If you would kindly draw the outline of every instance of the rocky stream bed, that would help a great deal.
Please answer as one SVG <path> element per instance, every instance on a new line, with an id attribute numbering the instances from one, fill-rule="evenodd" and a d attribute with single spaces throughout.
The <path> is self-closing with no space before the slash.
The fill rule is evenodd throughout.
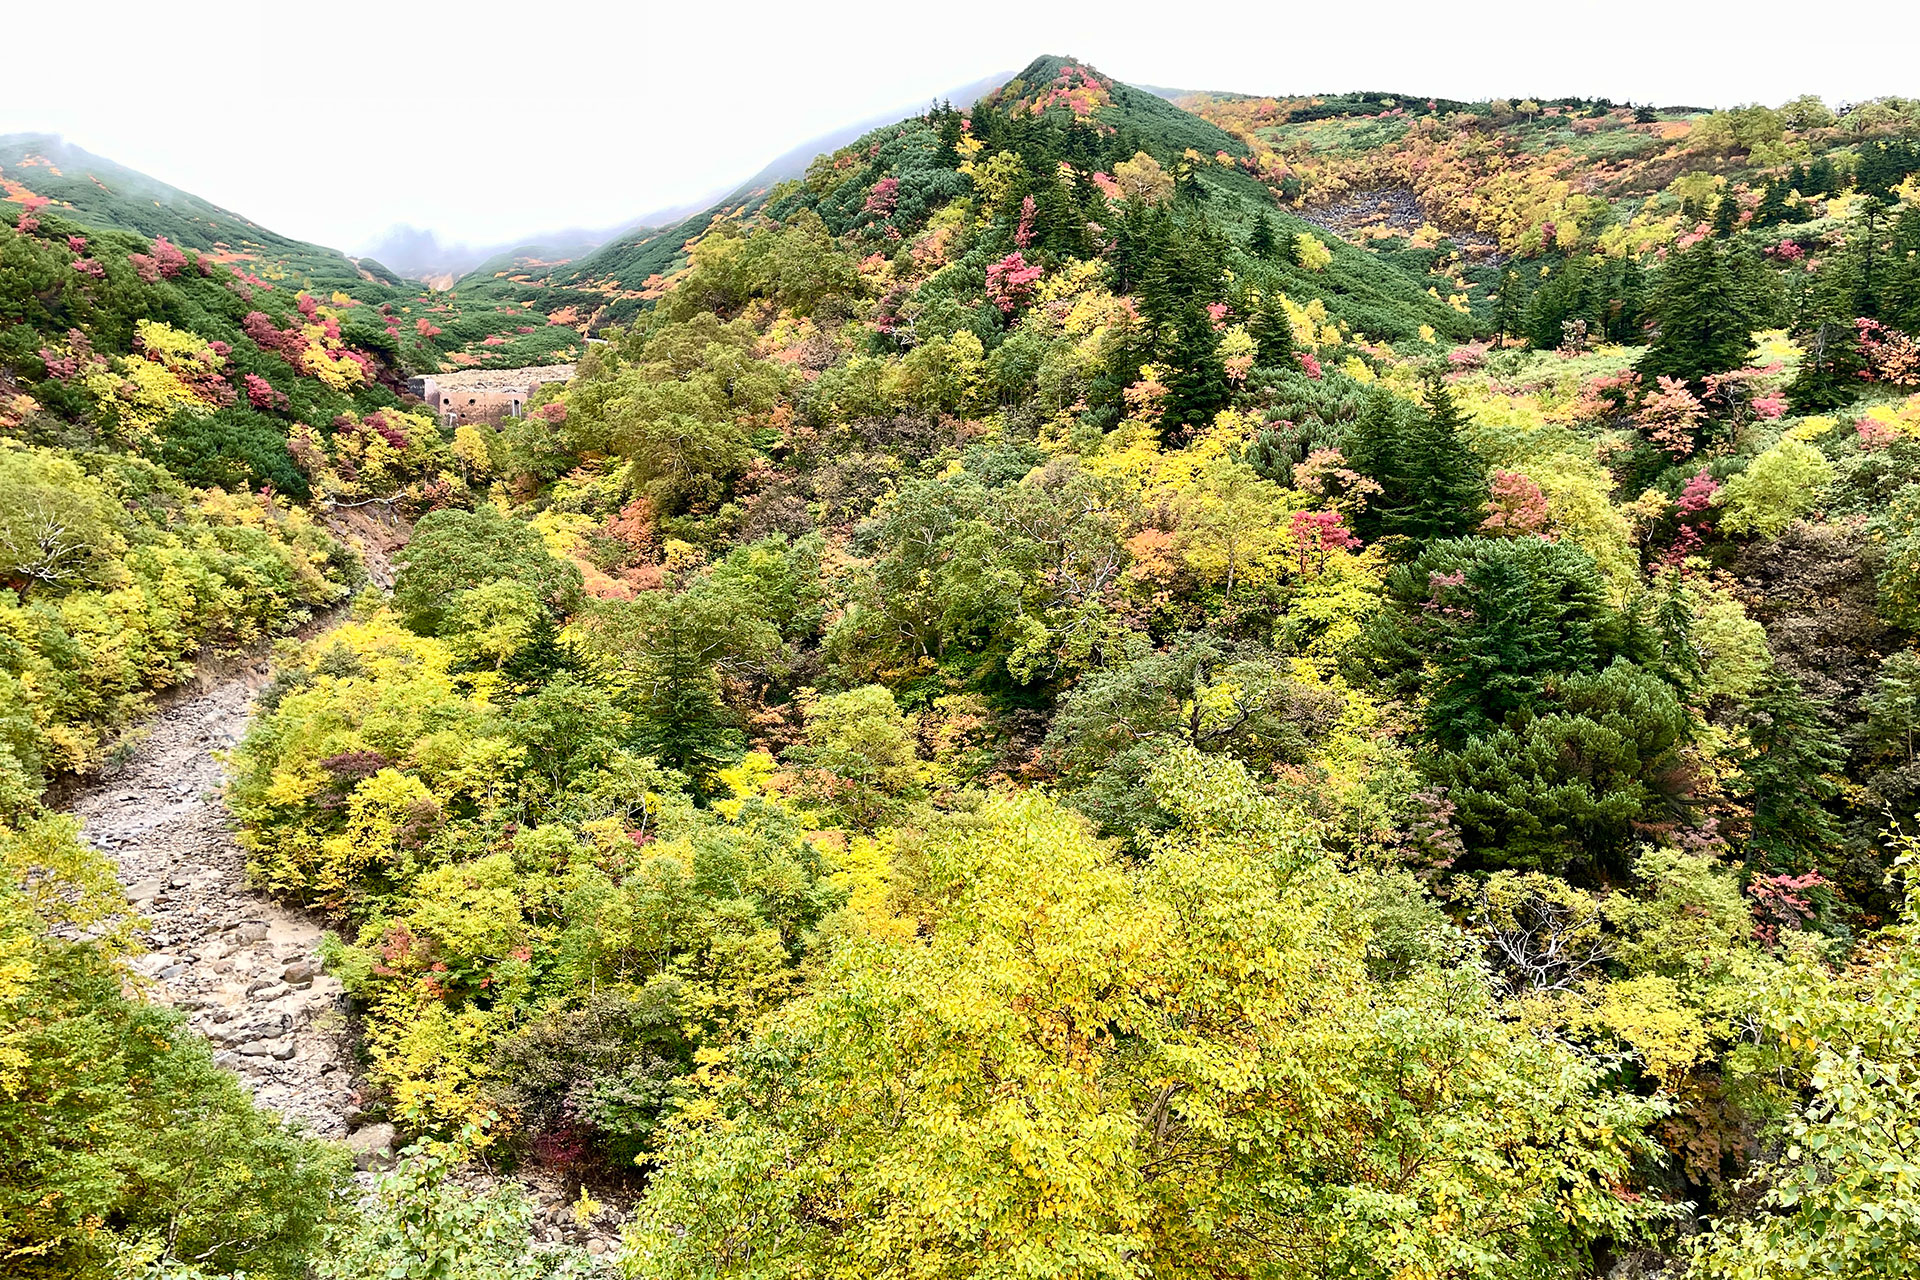
<path id="1" fill-rule="evenodd" d="M 341 983 L 323 972 L 318 952 L 324 921 L 251 890 L 222 791 L 226 774 L 219 754 L 235 746 L 244 733 L 254 697 L 271 679 L 271 663 L 262 655 L 213 664 L 193 682 L 172 693 L 119 763 L 70 793 L 66 807 L 83 821 L 87 841 L 114 859 L 129 899 L 145 923 L 140 935 L 149 949 L 131 962 L 148 998 L 186 1013 L 190 1027 L 210 1040 L 218 1064 L 236 1073 L 259 1104 L 323 1136 L 347 1141 L 363 1171 L 390 1164 L 396 1142 L 394 1126 L 363 1110 Z M 542 1245 L 575 1244 L 606 1258 L 616 1240 L 622 1205 L 605 1206 L 586 1223 L 575 1220 L 567 1179 L 544 1169 L 516 1177 L 537 1208 L 533 1235 Z M 492 1184 L 493 1176 L 475 1168 L 460 1179 L 476 1191 Z"/>

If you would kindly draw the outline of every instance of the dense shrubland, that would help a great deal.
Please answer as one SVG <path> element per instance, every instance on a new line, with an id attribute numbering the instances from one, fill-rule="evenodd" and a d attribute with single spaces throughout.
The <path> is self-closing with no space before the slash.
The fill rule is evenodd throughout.
<path id="1" fill-rule="evenodd" d="M 1910 876 L 1920 809 L 1920 476 L 1919 235 L 1905 104 L 1668 114 L 1546 104 L 1208 103 L 1195 115 L 1051 58 L 982 103 L 881 129 L 709 227 L 523 422 L 409 439 L 388 471 L 318 431 L 302 473 L 316 492 L 410 492 L 419 520 L 394 589 L 285 663 L 235 761 L 231 799 L 258 882 L 330 914 L 379 1104 L 407 1131 L 636 1195 L 622 1263 L 630 1274 L 1581 1275 L 1664 1260 L 1702 1276 L 1899 1275 L 1916 1247 L 1911 1068 L 1920 1045 Z M 416 1266 L 464 1231 L 497 1243 L 523 1210 L 448 1196 L 439 1149 L 393 1181 L 328 1267 Z M 1469 268 L 1446 247 L 1347 244 L 1281 208 L 1401 174 L 1447 225 L 1497 240 L 1499 256 Z M 146 466 L 36 445 L 43 486 Z M 1552 186 L 1582 166 L 1622 170 L 1600 196 Z M 1337 131 L 1366 140 L 1312 165 L 1289 157 Z M 1689 161 L 1650 192 L 1634 188 L 1684 136 Z M 501 1274 L 574 1266 L 502 1248 Z M 106 401 L 61 419 L 104 430 Z"/>

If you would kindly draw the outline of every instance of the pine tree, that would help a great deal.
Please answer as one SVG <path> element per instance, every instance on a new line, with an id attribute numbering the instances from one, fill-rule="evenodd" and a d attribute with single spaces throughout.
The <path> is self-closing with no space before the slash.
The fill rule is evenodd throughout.
<path id="1" fill-rule="evenodd" d="M 1884 255 L 1879 253 L 1882 224 L 1889 210 L 1885 200 L 1869 194 L 1862 201 L 1862 214 L 1857 224 L 1858 232 L 1852 239 L 1858 250 L 1859 266 L 1859 279 L 1855 294 L 1854 308 L 1857 315 L 1875 318 L 1880 316 L 1879 275 L 1883 273 Z"/>
<path id="2" fill-rule="evenodd" d="M 1056 171 L 1035 183 L 1032 192 L 1036 202 L 1033 230 L 1037 241 L 1044 248 L 1063 257 L 1079 257 L 1089 253 L 1085 224 L 1066 186 Z"/>
<path id="3" fill-rule="evenodd" d="M 1534 347 L 1545 350 L 1557 348 L 1562 344 L 1569 320 L 1585 321 L 1591 332 L 1599 313 L 1594 269 L 1587 258 L 1572 257 L 1560 269 L 1549 275 L 1533 292 L 1526 305 L 1524 327 L 1526 335 Z"/>
<path id="4" fill-rule="evenodd" d="M 1636 259 L 1629 257 L 1615 266 L 1609 282 L 1611 295 L 1604 325 L 1605 336 L 1610 340 L 1623 343 L 1637 343 L 1642 340 L 1647 301 L 1645 271 Z"/>
<path id="5" fill-rule="evenodd" d="M 1740 759 L 1740 782 L 1753 799 L 1752 827 L 1748 842 L 1748 861 L 1775 871 L 1802 872 L 1829 865 L 1840 834 L 1824 806 L 1839 790 L 1829 776 L 1842 768 L 1846 757 L 1812 701 L 1793 678 L 1774 667 L 1749 702 L 1748 744 Z"/>
<path id="6" fill-rule="evenodd" d="M 1290 266 L 1298 267 L 1301 263 L 1299 245 L 1296 237 L 1292 235 L 1277 235 L 1276 254 L 1278 260 Z"/>
<path id="7" fill-rule="evenodd" d="M 1742 269 L 1746 265 L 1718 240 L 1704 240 L 1687 250 L 1672 254 L 1656 285 L 1652 308 L 1658 332 L 1636 369 L 1648 383 L 1663 375 L 1698 384 L 1706 375 L 1728 371 L 1745 365 L 1752 350 L 1752 334 L 1763 308 L 1755 283 Z"/>
<path id="8" fill-rule="evenodd" d="M 1249 335 L 1255 340 L 1257 364 L 1275 368 L 1288 362 L 1295 352 L 1296 348 L 1292 326 L 1277 293 L 1270 289 L 1261 292 L 1254 300 L 1246 327 Z"/>
<path id="9" fill-rule="evenodd" d="M 1485 467 L 1463 437 L 1470 423 L 1437 371 L 1427 374 L 1425 389 L 1426 407 L 1411 441 L 1409 478 L 1413 486 L 1411 515 L 1404 532 L 1422 539 L 1463 536 L 1478 526 L 1487 494 Z"/>
<path id="10" fill-rule="evenodd" d="M 1905 178 L 1911 158 L 1903 144 L 1881 141 L 1860 148 L 1855 169 L 1856 186 L 1861 193 L 1876 198 L 1885 199 L 1891 196 L 1893 189 Z"/>
<path id="11" fill-rule="evenodd" d="M 1809 166 L 1806 175 L 1806 184 L 1801 190 L 1804 195 L 1832 196 L 1838 193 L 1839 187 L 1838 173 L 1832 160 L 1823 155 Z"/>
<path id="12" fill-rule="evenodd" d="M 1248 241 L 1248 252 L 1258 258 L 1267 258 L 1271 256 L 1275 247 L 1275 234 L 1273 222 L 1268 214 L 1263 211 L 1258 218 Z"/>
<path id="13" fill-rule="evenodd" d="M 1487 494 L 1484 466 L 1462 437 L 1468 422 L 1437 372 L 1427 376 L 1424 409 L 1409 418 L 1390 395 L 1372 395 L 1354 422 L 1349 459 L 1355 467 L 1378 483 L 1382 490 L 1359 520 L 1362 527 L 1376 534 L 1423 540 L 1467 535 L 1478 526 Z"/>
<path id="14" fill-rule="evenodd" d="M 1793 329 L 1804 353 L 1797 374 L 1787 389 L 1788 402 L 1795 413 L 1827 412 L 1850 404 L 1861 391 L 1860 373 L 1865 367 L 1855 323 L 1862 294 L 1862 254 L 1854 252 L 1830 255 L 1809 287 Z"/>
<path id="15" fill-rule="evenodd" d="M 1524 325 L 1525 301 L 1522 297 L 1519 276 L 1510 265 L 1503 270 L 1499 280 L 1495 311 L 1492 320 L 1492 328 L 1497 337 L 1502 340 L 1521 331 Z"/>
<path id="16" fill-rule="evenodd" d="M 1786 221 L 1789 215 L 1786 184 L 1778 179 L 1768 184 L 1753 217 L 1751 225 L 1757 227 L 1778 225 Z"/>
<path id="17" fill-rule="evenodd" d="M 1920 207 L 1907 206 L 1895 225 L 1882 295 L 1881 318 L 1895 327 L 1910 333 L 1920 328 Z"/>
<path id="18" fill-rule="evenodd" d="M 1862 384 L 1859 375 L 1864 364 L 1859 348 L 1857 330 L 1848 318 L 1821 315 L 1800 336 L 1804 353 L 1799 370 L 1787 389 L 1789 405 L 1795 414 L 1820 413 L 1843 407 L 1857 398 Z"/>
<path id="19" fill-rule="evenodd" d="M 1737 230 L 1739 223 L 1739 205 L 1733 194 L 1729 192 L 1721 197 L 1716 205 L 1712 226 L 1713 234 L 1718 238 L 1724 239 L 1730 236 Z"/>
<path id="20" fill-rule="evenodd" d="M 1185 309 L 1177 322 L 1161 335 L 1161 345 L 1169 368 L 1166 380 L 1168 391 L 1162 423 L 1163 432 L 1206 425 L 1230 401 L 1224 361 L 1219 353 L 1219 336 L 1206 309 L 1196 302 Z"/>
<path id="21" fill-rule="evenodd" d="M 1298 452 L 1295 442 L 1279 432 L 1270 429 L 1260 431 L 1247 446 L 1244 459 L 1251 468 L 1264 479 L 1285 485 L 1290 483 Z"/>
<path id="22" fill-rule="evenodd" d="M 663 682 L 646 702 L 640 738 L 648 751 L 663 765 L 679 770 L 689 779 L 697 796 L 711 793 L 713 776 L 739 756 L 739 738 L 727 725 L 725 708 L 703 672 L 690 678 Z"/>

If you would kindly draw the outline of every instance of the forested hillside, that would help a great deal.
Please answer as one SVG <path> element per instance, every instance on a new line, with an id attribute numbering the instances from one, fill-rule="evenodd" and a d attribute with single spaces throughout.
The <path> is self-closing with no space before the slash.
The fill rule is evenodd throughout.
<path id="1" fill-rule="evenodd" d="M 1920 967 L 1912 874 L 1920 844 L 1920 103 L 1670 110 L 1588 101 L 1157 97 L 1069 59 L 1043 58 L 976 104 L 939 104 L 817 159 L 804 177 L 573 264 L 468 278 L 448 296 L 315 295 L 200 251 L 83 224 L 27 201 L 0 235 L 1 740 L 9 749 L 0 1082 L 0 1273 L 289 1275 L 1568 1277 L 1906 1276 L 1920 1252 Z M 359 1197 L 333 1149 L 275 1127 L 114 984 L 113 884 L 36 799 L 47 774 L 82 769 L 193 649 L 277 629 L 360 585 L 320 518 L 372 501 L 412 522 L 392 592 L 361 588 L 337 626 L 286 652 L 231 763 L 229 798 L 255 883 L 326 916 L 362 1059 L 365 1108 L 420 1144 Z M 517 421 L 448 431 L 409 403 L 394 377 L 445 317 L 522 314 L 603 337 Z M 452 1164 L 545 1175 L 630 1213 L 615 1253 L 534 1246 L 523 1202 L 462 1195 Z M 136 1151 L 140 1110 L 192 1097 L 226 1165 L 298 1168 L 269 1187 Z M 174 1073 L 85 1053 L 139 1023 Z M 110 707 L 80 696 L 122 662 Z"/>

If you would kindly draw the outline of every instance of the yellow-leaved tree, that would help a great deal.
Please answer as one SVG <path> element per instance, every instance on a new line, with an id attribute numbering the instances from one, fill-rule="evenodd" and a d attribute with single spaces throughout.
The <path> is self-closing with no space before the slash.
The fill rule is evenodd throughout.
<path id="1" fill-rule="evenodd" d="M 917 840 L 890 842 L 892 888 L 861 897 L 889 905 L 874 929 L 846 920 L 814 990 L 771 1017 L 744 1050 L 707 1059 L 694 1097 L 660 1144 L 658 1170 L 628 1234 L 623 1260 L 630 1275 L 711 1276 L 1537 1276 L 1573 1269 L 1595 1237 L 1628 1238 L 1659 1209 L 1616 1192 L 1661 1105 L 1601 1089 L 1606 1065 L 1549 1034 L 1513 1034 L 1472 947 L 1437 914 L 1404 911 L 1408 896 L 1375 878 L 1336 871 L 1294 815 L 1261 793 L 1239 764 L 1174 747 L 1149 784 L 1177 825 L 1137 864 L 1092 835 L 1082 819 L 1038 794 L 995 800 Z M 930 922 L 917 932 L 896 927 L 902 911 Z"/>

